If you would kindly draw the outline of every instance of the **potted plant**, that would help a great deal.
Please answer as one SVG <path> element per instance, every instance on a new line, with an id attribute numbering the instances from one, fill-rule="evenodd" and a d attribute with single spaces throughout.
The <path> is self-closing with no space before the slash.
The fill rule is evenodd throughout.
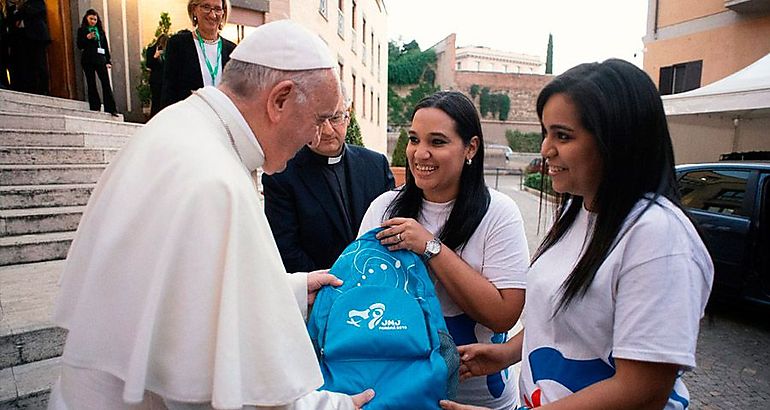
<path id="1" fill-rule="evenodd" d="M 406 180 L 406 168 L 407 164 L 406 153 L 406 149 L 408 141 L 408 135 L 406 129 L 402 128 L 392 155 L 391 162 L 391 172 L 393 173 L 395 180 L 395 185 L 400 186 L 404 184 Z"/>

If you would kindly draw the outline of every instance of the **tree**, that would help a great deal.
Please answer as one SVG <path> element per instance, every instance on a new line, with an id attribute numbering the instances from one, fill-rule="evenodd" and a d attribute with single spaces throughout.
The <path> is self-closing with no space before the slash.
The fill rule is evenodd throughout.
<path id="1" fill-rule="evenodd" d="M 355 111 L 351 110 L 350 113 L 350 119 L 348 124 L 345 142 L 352 145 L 364 146 L 361 134 L 360 127 L 356 118 Z"/>
<path id="2" fill-rule="evenodd" d="M 405 167 L 407 162 L 406 155 L 406 148 L 408 141 L 408 134 L 405 128 L 401 128 L 399 136 L 395 147 L 393 152 L 391 161 L 391 165 L 395 167 Z"/>
<path id="3" fill-rule="evenodd" d="M 417 103 L 423 98 L 432 94 L 439 89 L 434 86 L 436 75 L 435 68 L 436 56 L 435 51 L 431 49 L 421 51 L 417 42 L 413 40 L 399 47 L 397 43 L 390 41 L 389 46 L 388 83 L 388 124 L 395 126 L 402 126 L 409 122 L 411 113 Z M 408 86 L 409 93 L 401 98 L 393 88 L 393 85 Z"/>
<path id="4" fill-rule="evenodd" d="M 498 94 L 498 119 L 501 121 L 506 121 L 509 113 L 511 104 L 509 96 L 501 93 L 502 94 Z"/>
<path id="5" fill-rule="evenodd" d="M 480 86 L 477 84 L 472 84 L 469 91 L 471 96 L 472 101 L 473 100 L 479 95 L 480 91 Z"/>
<path id="6" fill-rule="evenodd" d="M 547 48 L 547 52 L 546 63 L 545 74 L 553 74 L 553 37 L 551 33 L 549 33 L 548 43 Z"/>

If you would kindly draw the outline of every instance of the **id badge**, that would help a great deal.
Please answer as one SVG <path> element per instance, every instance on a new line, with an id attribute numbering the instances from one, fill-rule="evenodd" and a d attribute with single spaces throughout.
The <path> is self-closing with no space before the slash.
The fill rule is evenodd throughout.
<path id="1" fill-rule="evenodd" d="M 105 53 L 105 49 L 100 47 L 98 48 L 97 49 L 97 53 L 100 54 L 104 55 Z"/>

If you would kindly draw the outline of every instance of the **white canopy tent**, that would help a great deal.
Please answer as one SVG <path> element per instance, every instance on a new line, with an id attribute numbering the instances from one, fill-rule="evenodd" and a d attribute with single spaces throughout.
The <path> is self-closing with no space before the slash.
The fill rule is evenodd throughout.
<path id="1" fill-rule="evenodd" d="M 722 153 L 741 151 L 770 150 L 770 80 L 770 53 L 742 70 L 711 84 L 688 92 L 664 96 L 663 101 L 674 143 L 676 159 L 678 163 L 712 161 L 717 160 Z"/>

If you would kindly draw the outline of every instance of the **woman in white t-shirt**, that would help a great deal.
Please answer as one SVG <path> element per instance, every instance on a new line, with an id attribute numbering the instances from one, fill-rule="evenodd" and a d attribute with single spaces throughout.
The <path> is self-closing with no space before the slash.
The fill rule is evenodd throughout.
<path id="1" fill-rule="evenodd" d="M 608 60 L 602 63 L 582 64 L 555 78 L 538 96 L 537 109 L 544 135 L 541 150 L 554 190 L 563 194 L 558 211 L 559 217 L 534 256 L 528 276 L 527 298 L 522 318 L 524 330 L 503 346 L 475 345 L 461 348 L 461 378 L 486 373 L 522 360 L 520 383 L 521 404 L 528 408 L 559 409 L 687 409 L 690 398 L 680 377 L 683 371 L 694 368 L 697 334 L 713 280 L 713 265 L 699 235 L 681 207 L 674 172 L 673 149 L 660 96 L 653 82 L 642 70 L 623 60 Z M 444 409 L 468 409 L 472 407 L 442 402 Z"/>
<path id="2" fill-rule="evenodd" d="M 383 194 L 373 202 L 363 218 L 359 234 L 379 226 L 387 227 L 377 236 L 390 250 L 407 249 L 423 255 L 436 284 L 436 289 L 450 333 L 458 345 L 474 343 L 503 343 L 508 337 L 507 333 L 518 320 L 524 301 L 525 278 L 529 257 L 521 216 L 517 206 L 510 198 L 486 186 L 483 173 L 483 138 L 478 114 L 472 102 L 460 92 L 445 91 L 437 93 L 422 100 L 416 107 L 412 119 L 406 151 L 408 165 L 405 185 Z M 501 369 L 493 374 L 466 380 L 460 383 L 456 399 L 460 402 L 507 410 L 514 405 L 517 397 L 515 381 L 507 369 Z"/>

